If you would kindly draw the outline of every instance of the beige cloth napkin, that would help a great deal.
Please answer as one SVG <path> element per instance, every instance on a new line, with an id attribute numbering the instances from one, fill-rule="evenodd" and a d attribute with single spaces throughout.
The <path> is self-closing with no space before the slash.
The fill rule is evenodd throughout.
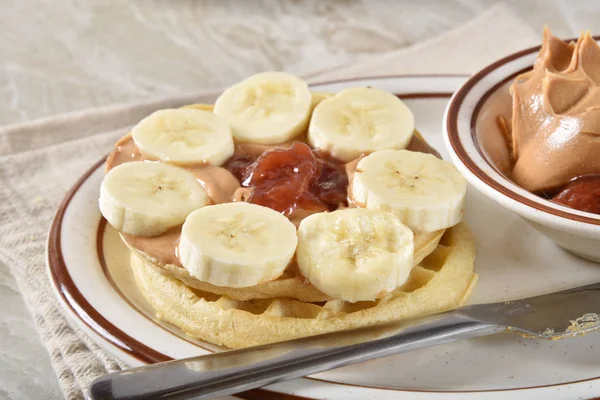
<path id="1" fill-rule="evenodd" d="M 107 354 L 70 323 L 55 300 L 46 275 L 44 254 L 47 230 L 55 210 L 65 193 L 77 178 L 91 165 L 110 150 L 115 140 L 142 118 L 154 110 L 198 101 L 203 97 L 199 94 L 134 105 L 116 106 L 65 115 L 0 129 L 0 257 L 0 261 L 10 266 L 48 352 L 66 399 L 81 399 L 83 391 L 93 378 L 105 373 L 126 367 Z M 471 73 L 504 54 L 535 44 L 539 40 L 540 32 L 518 22 L 519 18 L 507 7 L 501 5 L 493 7 L 465 25 L 442 36 L 407 49 L 383 55 L 361 63 L 308 75 L 310 81 L 320 81 L 332 78 L 410 73 Z"/>

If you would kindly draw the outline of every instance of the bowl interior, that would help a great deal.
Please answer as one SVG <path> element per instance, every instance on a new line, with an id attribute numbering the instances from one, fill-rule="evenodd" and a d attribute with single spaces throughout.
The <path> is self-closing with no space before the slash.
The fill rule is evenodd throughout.
<path id="1" fill-rule="evenodd" d="M 506 137 L 501 128 L 501 120 L 509 124 L 512 119 L 512 100 L 509 91 L 512 80 L 507 81 L 491 89 L 482 98 L 474 111 L 472 119 L 475 139 L 480 151 L 487 161 L 500 173 L 510 180 L 511 164 L 510 150 L 507 142 Z"/>

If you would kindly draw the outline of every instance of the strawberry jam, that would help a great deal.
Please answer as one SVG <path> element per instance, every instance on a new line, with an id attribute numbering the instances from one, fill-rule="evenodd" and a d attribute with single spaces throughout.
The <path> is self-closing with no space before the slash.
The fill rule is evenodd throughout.
<path id="1" fill-rule="evenodd" d="M 552 198 L 552 201 L 571 208 L 592 213 L 600 214 L 600 174 L 590 174 L 578 177 L 572 180 L 558 193 Z"/>
<path id="2" fill-rule="evenodd" d="M 317 152 L 316 156 L 318 172 L 311 182 L 309 189 L 321 202 L 328 206 L 330 211 L 337 209 L 340 204 L 345 204 L 347 200 L 347 196 L 348 178 L 343 164 L 320 156 Z"/>
<path id="3" fill-rule="evenodd" d="M 245 172 L 249 165 L 253 163 L 257 158 L 247 155 L 235 155 L 229 159 L 223 167 L 230 171 L 241 183 L 245 174 Z"/>
<path id="4" fill-rule="evenodd" d="M 265 206 L 280 212 L 287 216 L 297 209 L 317 211 L 335 210 L 340 204 L 346 204 L 348 180 L 343 164 L 326 158 L 313 150 L 306 144 L 302 142 L 295 142 L 288 148 L 277 148 L 266 151 L 254 160 L 250 156 L 241 155 L 230 159 L 225 166 L 230 171 L 238 178 L 243 186 L 251 189 L 247 202 Z"/>

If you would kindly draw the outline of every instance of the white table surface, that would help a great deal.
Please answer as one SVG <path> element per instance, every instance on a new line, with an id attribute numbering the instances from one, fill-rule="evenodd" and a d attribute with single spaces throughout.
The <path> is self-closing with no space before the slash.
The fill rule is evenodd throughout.
<path id="1" fill-rule="evenodd" d="M 393 1 L 345 0 L 332 1 L 209 1 L 179 0 L 175 1 L 69 0 L 1 0 L 0 8 L 0 125 L 15 123 L 66 112 L 116 103 L 132 102 L 197 90 L 225 86 L 253 73 L 265 70 L 286 70 L 303 75 L 371 57 L 418 43 L 460 26 L 497 2 L 481 0 Z M 37 335 L 34 325 L 7 266 L 0 264 L 0 399 L 49 399 L 62 397 L 47 354 Z M 558 35 L 575 35 L 581 28 L 594 27 L 599 13 L 589 13 L 599 6 L 594 2 L 538 1 L 513 1 L 508 4 L 520 12 L 530 14 L 527 19 L 536 28 L 547 22 Z"/>

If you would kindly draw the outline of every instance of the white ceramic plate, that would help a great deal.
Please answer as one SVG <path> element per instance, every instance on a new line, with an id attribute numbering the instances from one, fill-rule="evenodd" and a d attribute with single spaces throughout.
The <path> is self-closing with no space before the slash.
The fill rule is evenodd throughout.
<path id="1" fill-rule="evenodd" d="M 501 334 L 421 350 L 338 369 L 306 378 L 278 384 L 242 394 L 243 398 L 393 399 L 475 399 L 590 398 L 600 393 L 600 333 L 556 342 L 525 339 L 513 334 Z M 59 298 L 69 315 L 105 349 L 131 366 L 169 359 L 205 354 L 216 348 L 186 338 L 179 330 L 156 321 L 151 310 L 137 291 L 127 265 L 127 253 L 114 231 L 102 224 L 97 201 L 103 169 L 102 160 L 87 172 L 66 197 L 52 225 L 48 245 L 48 261 L 50 277 Z M 600 266 L 568 254 L 534 230 L 524 220 L 470 189 L 466 217 L 477 241 L 476 270 L 481 278 L 470 300 L 474 303 L 501 301 L 542 294 L 600 281 Z M 460 76 L 400 76 L 329 83 L 316 86 L 316 90 L 337 91 L 347 87 L 371 85 L 400 95 L 414 112 L 417 126 L 426 139 L 446 157 L 441 131 L 443 113 L 450 95 L 466 80 Z M 215 99 L 205 98 L 198 101 L 207 102 Z"/>

